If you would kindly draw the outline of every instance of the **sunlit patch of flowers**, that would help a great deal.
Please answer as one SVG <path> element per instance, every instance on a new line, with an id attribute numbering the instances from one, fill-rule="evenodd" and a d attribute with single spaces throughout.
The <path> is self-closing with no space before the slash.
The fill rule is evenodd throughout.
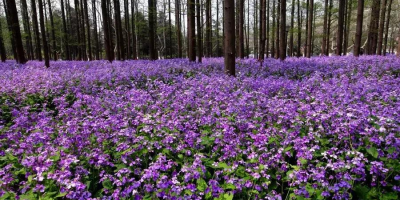
<path id="1" fill-rule="evenodd" d="M 400 59 L 390 57 L 323 57 L 308 59 L 289 58 L 284 62 L 268 59 L 261 65 L 255 60 L 237 60 L 237 78 L 224 75 L 222 58 L 207 59 L 201 64 L 180 60 L 108 62 L 104 61 L 84 62 L 53 62 L 48 70 L 39 62 L 30 62 L 22 66 L 10 62 L 0 63 L 0 199 L 220 199 L 398 199 L 400 190 Z"/>

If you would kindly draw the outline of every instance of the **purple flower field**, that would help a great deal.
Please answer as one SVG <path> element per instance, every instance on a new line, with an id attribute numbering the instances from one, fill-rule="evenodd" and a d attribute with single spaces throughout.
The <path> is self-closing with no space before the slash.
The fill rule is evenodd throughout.
<path id="1" fill-rule="evenodd" d="M 190 63 L 186 60 L 132 61 L 108 63 L 104 61 L 84 62 L 53 62 L 47 70 L 41 62 L 30 61 L 22 67 L 10 61 L 0 64 L 0 199 L 226 199 L 398 199 L 400 190 L 400 59 L 392 56 L 384 57 L 318 57 L 310 59 L 289 58 L 284 62 L 271 59 L 264 62 L 262 66 L 255 60 L 237 60 L 237 78 L 224 75 L 222 58 L 206 59 L 202 64 Z"/>

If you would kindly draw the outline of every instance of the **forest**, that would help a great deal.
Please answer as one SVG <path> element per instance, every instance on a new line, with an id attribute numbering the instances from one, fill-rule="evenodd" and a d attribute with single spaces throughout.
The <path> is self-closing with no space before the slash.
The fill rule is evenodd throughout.
<path id="1" fill-rule="evenodd" d="M 183 200 L 241 200 L 245 199 L 292 200 L 352 199 L 363 200 L 398 200 L 400 195 L 400 0 L 0 0 L 0 200 L 50 200 L 54 199 L 93 200 L 155 200 L 160 199 Z"/>

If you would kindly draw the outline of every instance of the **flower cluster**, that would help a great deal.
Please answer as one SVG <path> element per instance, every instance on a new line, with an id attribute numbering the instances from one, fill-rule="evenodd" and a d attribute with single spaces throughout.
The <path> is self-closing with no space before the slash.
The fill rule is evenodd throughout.
<path id="1" fill-rule="evenodd" d="M 0 64 L 0 199 L 152 199 L 300 199 L 304 198 L 321 199 L 397 199 L 400 191 L 400 60 L 395 57 L 366 56 L 362 57 L 341 57 L 289 58 L 284 62 L 268 58 L 262 63 L 252 59 L 237 60 L 237 78 L 224 75 L 223 58 L 206 58 L 203 63 L 191 63 L 183 59 L 152 61 L 97 61 L 89 62 L 64 61 L 51 62 L 51 68 L 44 68 L 42 62 L 31 61 L 22 66 L 10 61 Z"/>

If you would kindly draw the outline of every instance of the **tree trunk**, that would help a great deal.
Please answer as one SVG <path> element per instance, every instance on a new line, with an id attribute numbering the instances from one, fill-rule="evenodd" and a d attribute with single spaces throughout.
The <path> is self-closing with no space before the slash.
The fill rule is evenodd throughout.
<path id="1" fill-rule="evenodd" d="M 333 6 L 333 0 L 330 0 L 328 14 L 328 28 L 327 33 L 326 50 L 325 50 L 327 57 L 328 55 L 329 57 L 330 47 L 331 26 L 332 23 L 331 22 Z"/>
<path id="2" fill-rule="evenodd" d="M 197 23 L 197 45 L 198 51 L 197 49 L 198 57 L 198 62 L 202 62 L 203 51 L 202 48 L 202 28 L 200 12 L 201 8 L 200 7 L 200 1 L 198 0 L 196 0 L 196 7 L 197 17 L 196 15 Z"/>
<path id="3" fill-rule="evenodd" d="M 15 44 L 16 56 L 15 58 L 17 62 L 23 64 L 27 61 L 25 57 L 23 46 L 20 29 L 15 1 L 16 0 L 7 0 L 6 3 L 7 7 L 7 11 L 8 11 L 11 28 L 12 39 L 14 40 Z"/>
<path id="4" fill-rule="evenodd" d="M 310 0 L 307 0 L 306 7 L 306 17 L 305 22 L 306 24 L 305 35 L 306 33 L 304 48 L 305 46 L 304 51 L 305 56 L 307 56 L 308 44 L 308 37 L 309 21 L 309 11 L 310 13 L 309 8 Z"/>
<path id="5" fill-rule="evenodd" d="M 351 21 L 352 8 L 353 2 L 350 0 L 348 0 L 347 3 L 348 4 L 346 20 L 346 29 L 344 37 L 344 46 L 343 51 L 346 56 L 347 52 L 349 41 L 349 37 Z"/>
<path id="6" fill-rule="evenodd" d="M 2 29 L 3 31 L 1 22 L 0 20 L 0 57 L 2 62 L 5 62 L 7 58 L 6 55 L 4 43 Z"/>
<path id="7" fill-rule="evenodd" d="M 119 0 L 114 0 L 114 14 L 116 38 L 116 47 L 117 53 L 116 51 L 117 59 L 118 60 L 124 60 L 123 46 L 122 29 L 121 20 L 120 5 Z"/>
<path id="8" fill-rule="evenodd" d="M 312 56 L 312 50 L 311 52 L 312 47 L 311 45 L 312 41 L 313 23 L 313 16 L 314 10 L 313 8 L 314 4 L 314 0 L 309 0 L 309 6 L 308 23 L 307 41 L 307 50 L 306 57 L 309 58 Z M 344 0 L 340 0 L 342 1 Z"/>
<path id="9" fill-rule="evenodd" d="M 336 44 L 336 54 L 340 56 L 342 55 L 343 45 L 343 34 L 344 18 L 345 4 L 345 0 L 339 0 L 339 5 L 338 22 L 338 27 Z"/>
<path id="10" fill-rule="evenodd" d="M 175 0 L 175 22 L 176 30 L 178 50 L 178 58 L 182 58 L 182 46 L 181 31 L 180 14 L 180 0 Z"/>
<path id="11" fill-rule="evenodd" d="M 169 26 L 168 30 L 169 34 L 168 33 L 169 37 L 169 46 L 168 44 L 169 50 L 169 58 L 172 58 L 172 28 L 171 13 L 171 0 L 168 0 L 168 10 Z"/>
<path id="12" fill-rule="evenodd" d="M 276 0 L 273 0 L 272 13 L 272 25 L 271 42 L 271 57 L 274 57 L 275 55 L 275 38 L 276 20 L 275 22 L 276 15 L 275 8 L 276 4 Z"/>
<path id="13" fill-rule="evenodd" d="M 286 32 L 286 0 L 279 0 L 281 1 L 280 10 L 280 44 L 279 42 L 280 48 L 279 46 L 280 51 L 279 56 L 281 61 L 285 60 L 286 58 L 286 45 L 287 41 Z"/>
<path id="14" fill-rule="evenodd" d="M 328 23 L 327 25 L 328 15 L 328 1 L 330 0 L 325 0 L 324 9 L 324 16 L 323 33 L 322 43 L 321 52 L 322 50 L 321 54 L 324 55 L 326 55 L 326 51 L 327 37 L 327 29 Z"/>
<path id="15" fill-rule="evenodd" d="M 280 40 L 283 38 L 280 38 L 280 14 L 279 14 L 281 9 L 280 5 L 282 0 L 278 0 L 277 8 L 276 13 L 277 16 L 276 17 L 277 24 L 276 27 L 276 49 L 277 49 L 275 54 L 275 58 L 278 59 L 280 56 Z"/>
<path id="16" fill-rule="evenodd" d="M 194 62 L 196 61 L 196 52 L 195 47 L 196 43 L 195 30 L 195 4 L 194 0 L 188 0 L 187 3 L 188 3 L 187 7 L 188 17 L 188 48 L 189 46 L 188 53 L 189 61 Z"/>
<path id="17" fill-rule="evenodd" d="M 270 4 L 270 0 L 267 0 L 266 10 L 267 14 L 266 21 L 266 55 L 267 59 L 269 56 L 269 51 L 270 53 L 269 46 L 269 41 L 270 43 L 269 34 L 270 30 L 269 26 L 270 12 L 270 8 L 269 10 Z"/>
<path id="18" fill-rule="evenodd" d="M 392 0 L 390 0 L 389 3 L 388 8 L 388 12 L 386 20 L 385 31 L 384 47 L 383 52 L 384 50 L 384 54 L 382 55 L 386 55 L 387 46 L 388 38 L 389 23 L 390 19 L 391 8 L 392 4 Z"/>
<path id="19" fill-rule="evenodd" d="M 364 0 L 358 0 L 357 17 L 357 21 L 355 38 L 354 49 L 354 56 L 358 56 L 357 57 L 360 55 L 360 51 L 362 35 L 363 18 L 364 6 Z"/>
<path id="20" fill-rule="evenodd" d="M 137 43 L 136 36 L 136 32 L 135 27 L 136 29 L 135 16 L 136 16 L 135 11 L 135 4 L 136 0 L 131 0 L 131 4 L 132 20 L 132 50 L 133 58 L 135 61 L 138 57 L 137 49 L 136 47 Z"/>
<path id="21" fill-rule="evenodd" d="M 75 8 L 76 23 L 77 39 L 78 43 L 77 46 L 77 50 L 78 52 L 77 51 L 78 56 L 77 59 L 79 60 L 83 59 L 82 58 L 81 43 L 80 22 L 81 19 L 79 13 L 79 0 L 75 0 L 74 2 Z"/>
<path id="22" fill-rule="evenodd" d="M 150 54 L 150 60 L 157 60 L 157 54 L 155 45 L 156 33 L 156 16 L 157 12 L 156 7 L 156 0 L 148 0 L 148 8 L 149 30 L 149 34 Z"/>
<path id="23" fill-rule="evenodd" d="M 63 31 L 64 46 L 65 50 L 65 56 L 66 60 L 70 60 L 69 49 L 68 35 L 66 21 L 65 17 L 64 2 L 65 1 L 61 0 L 60 4 L 61 4 L 62 19 Z"/>
<path id="24" fill-rule="evenodd" d="M 379 20 L 380 4 L 380 0 L 373 0 L 371 12 L 371 17 L 368 34 L 367 43 L 367 48 L 366 46 L 367 53 L 368 55 L 372 55 L 376 54 L 377 44 Z"/>
<path id="25" fill-rule="evenodd" d="M 291 11 L 291 24 L 290 33 L 290 37 L 289 50 L 290 48 L 289 56 L 293 56 L 294 52 L 293 47 L 294 49 L 294 22 L 295 6 L 295 0 L 292 0 Z"/>
<path id="26" fill-rule="evenodd" d="M 108 13 L 107 4 L 107 0 L 101 0 L 102 13 L 103 17 L 103 26 L 104 42 L 105 46 L 106 56 L 109 62 L 112 62 L 114 59 L 114 55 L 112 50 L 111 37 L 109 28 L 110 19 Z"/>
<path id="27" fill-rule="evenodd" d="M 234 1 L 232 0 L 225 0 L 224 3 L 224 28 L 225 32 L 224 45 L 224 55 L 225 73 L 228 75 L 235 76 L 235 23 L 235 10 Z"/>
<path id="28" fill-rule="evenodd" d="M 82 60 L 87 60 L 86 38 L 85 19 L 85 15 L 83 1 L 87 1 L 85 0 L 79 0 L 79 8 L 80 14 L 79 12 L 80 18 L 80 23 L 81 31 L 82 37 L 81 35 L 82 40 L 81 47 L 82 56 Z"/>
<path id="29" fill-rule="evenodd" d="M 259 24 L 260 28 L 259 37 L 259 54 L 258 59 L 261 63 L 264 59 L 265 49 L 265 43 L 266 37 L 265 39 L 266 17 L 266 5 L 265 0 L 260 0 L 260 5 Z"/>
<path id="30" fill-rule="evenodd" d="M 259 1 L 255 0 L 254 4 L 254 8 L 253 12 L 256 14 L 253 14 L 254 19 L 253 26 L 254 24 L 253 31 L 253 41 L 254 55 L 254 59 L 257 55 L 258 58 L 258 52 L 259 54 L 258 48 L 259 38 L 258 34 L 258 30 L 262 28 L 261 27 L 257 27 L 258 21 L 258 7 L 257 9 L 258 2 Z"/>
<path id="31" fill-rule="evenodd" d="M 127 44 L 126 53 L 126 59 L 130 59 L 131 57 L 131 39 L 130 28 L 129 11 L 129 4 L 128 0 L 124 0 L 124 19 L 125 25 L 124 25 L 125 30 L 124 31 Z"/>
<path id="32" fill-rule="evenodd" d="M 88 57 L 89 61 L 93 60 L 92 53 L 91 41 L 90 28 L 89 16 L 88 11 L 87 0 L 83 0 L 84 4 L 84 9 L 85 17 L 84 15 L 86 26 L 86 28 L 87 41 Z"/>
<path id="33" fill-rule="evenodd" d="M 99 56 L 100 48 L 98 35 L 97 24 L 97 19 L 96 8 L 97 8 L 96 4 L 96 0 L 92 0 L 92 9 L 93 23 L 94 29 L 93 34 L 94 32 L 95 49 L 94 56 L 95 54 L 95 59 L 98 60 L 100 59 L 100 54 Z"/>
<path id="34" fill-rule="evenodd" d="M 45 28 L 44 18 L 43 11 L 43 4 L 42 0 L 38 0 L 39 7 L 39 11 L 40 25 L 42 37 L 43 46 L 45 62 L 45 65 L 47 68 L 50 67 L 49 60 L 48 44 L 47 42 Z"/>
<path id="35" fill-rule="evenodd" d="M 29 60 L 33 60 L 34 59 L 34 55 L 33 51 L 32 42 L 31 32 L 29 18 L 27 6 L 26 0 L 21 0 L 21 6 L 22 12 L 23 24 L 25 36 L 24 35 L 26 45 L 28 58 Z"/>
<path id="36" fill-rule="evenodd" d="M 206 0 L 206 53 L 207 57 L 212 57 L 212 23 L 211 2 L 213 1 L 209 0 Z"/>
<path id="37" fill-rule="evenodd" d="M 52 42 L 53 58 L 54 60 L 58 60 L 57 59 L 56 42 L 55 33 L 54 23 L 52 11 L 51 5 L 51 1 L 49 0 L 48 0 L 49 14 L 51 26 Z"/>
<path id="38" fill-rule="evenodd" d="M 301 20 L 300 13 L 301 15 L 300 6 L 300 0 L 298 0 L 297 3 L 297 24 L 298 28 L 297 26 L 298 31 L 297 38 L 297 57 L 300 57 L 301 55 L 301 33 L 302 29 Z"/>
<path id="39" fill-rule="evenodd" d="M 36 58 L 40 61 L 42 61 L 41 44 L 40 40 L 40 36 L 38 22 L 37 16 L 36 5 L 35 0 L 31 0 L 32 17 L 34 33 L 35 33 L 35 46 L 36 46 L 35 50 L 36 54 Z"/>
<path id="40" fill-rule="evenodd" d="M 245 54 L 244 43 L 244 0 L 237 0 L 239 3 L 239 25 L 238 23 L 239 29 L 239 47 L 238 45 L 239 51 L 239 57 L 242 59 L 244 59 Z"/>
<path id="41" fill-rule="evenodd" d="M 216 25 L 216 29 L 217 37 L 216 35 L 217 45 L 217 57 L 220 57 L 220 44 L 219 29 L 219 0 L 217 0 L 217 12 L 216 10 L 217 16 Z"/>
<path id="42" fill-rule="evenodd" d="M 377 53 L 378 55 L 382 55 L 383 38 L 385 21 L 385 17 L 386 7 L 387 0 L 382 0 L 381 13 L 379 25 L 378 39 L 377 48 Z"/>

